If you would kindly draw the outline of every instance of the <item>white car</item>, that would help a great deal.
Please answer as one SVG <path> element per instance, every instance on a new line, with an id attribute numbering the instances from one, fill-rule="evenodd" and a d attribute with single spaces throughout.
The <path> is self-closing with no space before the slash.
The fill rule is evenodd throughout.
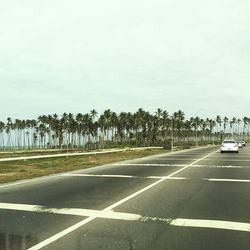
<path id="1" fill-rule="evenodd" d="M 243 147 L 244 146 L 245 147 L 246 146 L 246 142 L 244 141 L 240 141 Z"/>
<path id="2" fill-rule="evenodd" d="M 226 152 L 234 152 L 238 153 L 239 151 L 239 147 L 236 141 L 232 139 L 230 140 L 224 140 L 220 148 L 220 151 L 221 153 Z"/>
<path id="3" fill-rule="evenodd" d="M 241 148 L 243 147 L 243 145 L 242 141 L 237 141 L 238 147 Z"/>

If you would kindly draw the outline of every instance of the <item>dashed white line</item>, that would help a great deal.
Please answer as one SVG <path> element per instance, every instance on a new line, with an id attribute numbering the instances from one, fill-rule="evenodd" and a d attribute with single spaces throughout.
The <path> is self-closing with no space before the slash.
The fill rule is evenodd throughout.
<path id="1" fill-rule="evenodd" d="M 194 165 L 191 167 L 196 168 L 224 168 L 239 169 L 244 169 L 242 168 L 247 169 L 247 167 L 250 171 L 250 167 L 248 166 L 244 166 L 228 165 Z"/>
<path id="2" fill-rule="evenodd" d="M 132 164 L 126 163 L 116 163 L 112 165 L 119 166 L 127 166 L 150 167 L 183 167 L 187 165 L 185 164 L 153 164 L 135 163 L 130 163 Z M 242 168 L 246 168 L 250 169 L 250 167 L 249 166 L 245 166 L 229 165 L 192 165 L 191 168 L 193 167 L 194 168 L 237 168 L 238 169 Z"/>
<path id="3" fill-rule="evenodd" d="M 142 163 L 116 163 L 112 165 L 119 166 L 140 166 L 144 167 L 142 166 L 151 167 L 184 167 L 188 165 L 186 164 L 152 164 L 144 163 L 146 164 Z"/>
<path id="4" fill-rule="evenodd" d="M 250 183 L 250 180 L 244 179 L 222 179 L 208 178 L 204 178 L 202 179 L 207 180 L 213 182 L 237 182 L 246 183 Z"/>

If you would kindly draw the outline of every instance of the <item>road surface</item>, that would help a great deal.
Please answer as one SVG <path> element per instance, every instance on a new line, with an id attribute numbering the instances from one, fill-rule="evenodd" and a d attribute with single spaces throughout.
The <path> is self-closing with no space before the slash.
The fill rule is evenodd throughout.
<path id="1" fill-rule="evenodd" d="M 246 147 L 240 150 L 239 154 L 222 154 L 217 151 L 219 147 L 206 147 L 155 156 L 63 174 L 0 186 L 0 249 L 28 249 L 32 250 L 45 249 L 88 249 L 146 249 L 150 250 L 155 249 L 249 249 L 250 243 L 250 150 Z"/>

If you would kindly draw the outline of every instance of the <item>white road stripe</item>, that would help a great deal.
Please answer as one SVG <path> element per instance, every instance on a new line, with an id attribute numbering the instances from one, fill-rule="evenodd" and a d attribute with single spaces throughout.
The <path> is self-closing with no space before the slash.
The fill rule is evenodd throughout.
<path id="1" fill-rule="evenodd" d="M 234 159 L 228 159 L 224 160 L 224 159 L 221 161 L 228 162 L 250 162 L 250 160 Z"/>
<path id="2" fill-rule="evenodd" d="M 141 176 L 137 176 L 119 175 L 105 175 L 87 174 L 79 174 L 69 173 L 67 174 L 62 174 L 62 176 L 75 177 L 95 177 L 114 178 L 133 178 L 152 179 L 162 179 L 167 180 L 165 179 L 172 180 L 189 180 L 190 178 L 185 177 L 181 177 L 163 176 L 144 176 L 146 177 Z M 219 178 L 221 179 L 213 178 L 202 178 L 202 180 L 218 182 L 250 182 L 250 180 L 242 179 L 225 179 Z"/>
<path id="3" fill-rule="evenodd" d="M 177 171 L 174 172 L 166 177 L 159 180 L 153 183 L 125 198 L 117 202 L 102 210 L 103 211 L 109 211 L 118 206 L 133 198 L 146 191 L 150 189 L 164 181 L 168 178 L 186 169 L 190 166 L 191 166 L 215 153 L 217 150 L 214 152 L 210 153 L 207 155 L 182 168 Z M 68 228 L 58 233 L 30 248 L 27 250 L 38 250 L 44 247 L 74 231 L 75 230 L 97 218 L 96 216 L 91 216 Z"/>
<path id="4" fill-rule="evenodd" d="M 38 205 L 19 204 L 11 203 L 0 203 L 0 209 L 10 210 L 21 211 L 33 212 L 42 213 L 49 213 L 65 215 L 83 216 L 86 217 L 95 217 L 112 219 L 127 220 L 137 220 L 142 217 L 141 216 L 136 214 L 127 213 L 115 212 L 111 210 L 110 211 L 94 210 L 90 209 L 68 208 L 49 208 Z"/>
<path id="5" fill-rule="evenodd" d="M 194 165 L 191 167 L 196 168 L 230 168 L 235 169 L 233 168 L 238 169 L 249 169 L 250 171 L 250 167 L 248 166 L 241 166 L 225 165 L 210 165 L 212 166 L 206 165 Z"/>
<path id="6" fill-rule="evenodd" d="M 92 155 L 103 154 L 120 152 L 129 151 L 139 150 L 150 149 L 163 149 L 163 147 L 143 147 L 139 148 L 135 148 L 123 149 L 118 149 L 99 151 L 90 152 L 74 153 L 66 153 L 58 154 L 44 155 L 28 156 L 18 157 L 6 158 L 2 158 L 1 157 L 0 162 L 10 161 L 25 160 L 39 159 L 48 158 L 66 157 L 73 156 Z"/>
<path id="7" fill-rule="evenodd" d="M 184 180 L 188 178 L 182 177 L 177 177 L 159 176 L 139 176 L 121 175 L 107 175 L 89 174 L 82 174 L 66 173 L 67 174 L 63 174 L 60 176 L 77 177 L 96 177 L 113 178 L 134 178 L 151 179 L 160 179 L 164 178 L 176 180 Z"/>
<path id="8" fill-rule="evenodd" d="M 155 167 L 184 167 L 188 165 L 184 164 L 152 164 L 144 163 L 146 164 L 142 163 L 116 163 L 112 165 L 119 166 L 140 166 Z"/>
<path id="9" fill-rule="evenodd" d="M 66 173 L 61 175 L 62 176 L 77 177 L 103 177 L 118 178 L 139 178 L 138 176 L 122 175 L 109 175 L 93 174 L 78 174 L 70 173 Z M 146 178 L 148 177 L 143 177 Z M 142 176 L 141 178 L 143 178 Z"/>
<path id="10" fill-rule="evenodd" d="M 205 180 L 216 182 L 239 182 L 246 183 L 250 183 L 250 180 L 242 179 L 222 179 L 208 178 L 202 178 Z"/>
<path id="11" fill-rule="evenodd" d="M 184 227 L 189 227 L 208 228 L 218 229 L 231 230 L 242 231 L 246 232 L 250 232 L 250 223 L 245 223 L 228 221 L 212 220 L 189 219 L 187 219 L 179 218 L 172 221 L 171 221 L 170 225 Z"/>
<path id="12" fill-rule="evenodd" d="M 21 211 L 28 211 L 42 213 L 48 213 L 79 216 L 90 217 L 86 219 L 67 229 L 60 233 L 66 234 L 76 229 L 92 220 L 94 218 L 100 218 L 120 220 L 133 221 L 149 222 L 150 221 L 167 223 L 167 224 L 172 226 L 187 227 L 210 228 L 214 229 L 218 229 L 239 231 L 250 232 L 250 223 L 246 223 L 229 221 L 213 220 L 191 219 L 179 218 L 175 219 L 169 218 L 147 217 L 138 214 L 115 212 L 111 210 L 107 211 L 102 210 L 80 209 L 64 208 L 60 209 L 56 208 L 47 208 L 37 205 L 18 204 L 8 203 L 0 203 L 0 209 L 7 209 Z M 36 248 L 32 247 L 29 249 L 38 249 Z"/>
<path id="13" fill-rule="evenodd" d="M 198 159 L 195 158 L 165 158 L 163 159 L 160 158 L 156 159 L 153 160 L 157 161 L 193 161 Z"/>
<path id="14" fill-rule="evenodd" d="M 187 165 L 185 164 L 152 164 L 136 163 L 138 164 L 130 163 L 132 164 L 126 163 L 117 163 L 112 165 L 119 166 L 127 166 L 150 167 L 184 167 Z M 249 166 L 245 166 L 229 165 L 192 165 L 191 168 L 193 167 L 194 168 L 238 168 L 236 169 L 244 168 L 248 168 L 250 171 L 250 167 Z"/>

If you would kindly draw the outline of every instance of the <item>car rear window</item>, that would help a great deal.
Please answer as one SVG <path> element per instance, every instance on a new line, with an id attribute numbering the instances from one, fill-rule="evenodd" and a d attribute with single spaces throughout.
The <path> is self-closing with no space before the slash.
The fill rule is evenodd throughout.
<path id="1" fill-rule="evenodd" d="M 225 141 L 222 143 L 237 143 L 235 141 L 231 140 L 229 141 Z"/>

